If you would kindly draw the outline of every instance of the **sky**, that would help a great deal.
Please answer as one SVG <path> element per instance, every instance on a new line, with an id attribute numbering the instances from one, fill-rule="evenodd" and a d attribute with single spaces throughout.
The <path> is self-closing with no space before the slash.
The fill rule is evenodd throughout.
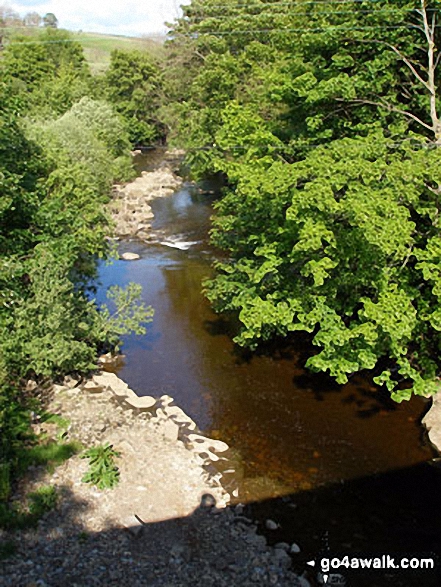
<path id="1" fill-rule="evenodd" d="M 45 0 L 35 1 L 26 0 L 10 1 L 4 3 L 0 0 L 0 4 L 6 4 L 22 16 L 29 12 L 36 12 L 43 16 L 49 12 L 54 13 L 58 20 L 59 27 L 75 31 L 79 30 L 102 33 L 135 36 L 166 32 L 165 21 L 173 21 L 179 14 L 179 4 L 188 4 L 190 0 Z"/>

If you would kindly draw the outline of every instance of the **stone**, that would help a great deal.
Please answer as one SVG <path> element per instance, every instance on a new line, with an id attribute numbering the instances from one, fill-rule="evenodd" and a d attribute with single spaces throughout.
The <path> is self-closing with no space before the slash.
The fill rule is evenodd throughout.
<path id="1" fill-rule="evenodd" d="M 289 552 L 293 554 L 297 554 L 301 552 L 301 550 L 298 544 L 294 543 L 292 543 L 291 548 L 290 546 Z"/>
<path id="2" fill-rule="evenodd" d="M 118 443 L 117 448 L 127 454 L 128 453 L 132 453 L 132 454 L 136 453 L 136 451 L 134 447 L 126 440 L 123 440 Z"/>
<path id="3" fill-rule="evenodd" d="M 124 359 L 125 355 L 121 354 L 113 354 L 110 352 L 107 353 L 102 355 L 98 358 L 98 364 L 101 365 L 113 365 L 119 363 Z"/>
<path id="4" fill-rule="evenodd" d="M 148 396 L 144 396 L 140 397 L 136 396 L 125 397 L 125 401 L 135 408 L 140 409 L 149 409 L 153 407 L 156 403 L 155 397 Z"/>
<path id="5" fill-rule="evenodd" d="M 130 516 L 124 520 L 124 525 L 125 527 L 133 536 L 138 537 L 141 533 L 143 529 L 144 524 L 136 517 L 133 515 Z"/>
<path id="6" fill-rule="evenodd" d="M 267 519 L 265 523 L 265 527 L 269 530 L 274 531 L 278 529 L 279 528 L 279 524 L 278 524 L 274 521 L 270 519 Z"/>
<path id="7" fill-rule="evenodd" d="M 129 389 L 127 384 L 116 376 L 114 373 L 109 373 L 105 372 L 99 375 L 95 375 L 93 378 L 94 384 L 101 385 L 104 389 L 108 388 L 116 395 L 120 397 L 126 397 L 128 392 L 126 391 Z"/>
<path id="8" fill-rule="evenodd" d="M 64 386 L 69 388 L 71 389 L 75 388 L 78 384 L 79 383 L 79 379 L 77 379 L 69 375 L 64 378 L 63 383 Z"/>
<path id="9" fill-rule="evenodd" d="M 121 258 L 126 261 L 131 261 L 140 259 L 140 255 L 135 253 L 130 252 L 126 252 L 121 255 Z"/>
<path id="10" fill-rule="evenodd" d="M 228 450 L 229 446 L 225 443 L 221 441 L 208 438 L 202 436 L 197 434 L 188 434 L 188 440 L 194 444 L 195 448 L 203 448 L 207 447 L 217 452 L 224 452 Z"/>
<path id="11" fill-rule="evenodd" d="M 82 386 L 84 390 L 93 393 L 99 393 L 103 392 L 104 389 L 102 385 L 100 385 L 93 381 L 93 379 L 88 381 Z"/>
<path id="12" fill-rule="evenodd" d="M 441 452 L 441 394 L 436 394 L 432 400 L 432 405 L 422 421 L 422 422 L 427 429 L 430 441 L 439 452 Z"/>
<path id="13" fill-rule="evenodd" d="M 178 439 L 179 431 L 179 427 L 176 423 L 171 420 L 169 420 L 164 423 L 163 428 L 163 434 L 166 439 L 172 442 L 176 442 Z"/>

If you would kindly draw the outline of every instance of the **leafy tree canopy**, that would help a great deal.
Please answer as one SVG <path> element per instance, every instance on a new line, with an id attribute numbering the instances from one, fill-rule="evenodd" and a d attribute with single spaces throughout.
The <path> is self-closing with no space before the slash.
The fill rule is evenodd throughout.
<path id="1" fill-rule="evenodd" d="M 187 89 L 180 87 L 169 108 L 179 120 L 176 142 L 189 148 L 189 160 L 196 175 L 219 172 L 228 179 L 228 188 L 217 207 L 212 234 L 213 242 L 229 253 L 229 260 L 217 264 L 217 278 L 207 283 L 207 294 L 218 311 L 236 311 L 243 326 L 236 342 L 253 347 L 275 334 L 287 335 L 296 331 L 311 332 L 320 351 L 307 362 L 312 369 L 327 371 L 342 383 L 360 369 L 374 369 L 378 374 L 377 383 L 385 383 L 397 401 L 409 398 L 412 392 L 430 396 L 439 386 L 441 260 L 439 247 L 440 143 L 437 48 L 441 48 L 438 24 L 439 1 L 357 1 L 342 3 L 300 1 L 288 3 L 257 0 L 241 4 L 232 0 L 220 6 L 217 0 L 193 1 L 173 30 L 169 43 L 171 53 L 188 38 L 194 80 Z"/>
<path id="2" fill-rule="evenodd" d="M 125 119 L 132 143 L 136 145 L 149 145 L 160 137 L 162 133 L 161 125 L 155 113 L 159 106 L 159 102 L 161 83 L 161 76 L 159 68 L 153 61 L 148 52 L 135 50 L 131 51 L 114 50 L 111 55 L 111 62 L 104 78 L 105 94 L 108 100 L 114 105 L 116 109 Z"/>

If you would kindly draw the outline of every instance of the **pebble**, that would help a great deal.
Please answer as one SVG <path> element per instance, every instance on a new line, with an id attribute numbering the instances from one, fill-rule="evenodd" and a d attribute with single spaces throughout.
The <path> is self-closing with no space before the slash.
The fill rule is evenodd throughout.
<path id="1" fill-rule="evenodd" d="M 16 555 L 2 562 L 1 587 L 57 587 L 64 585 L 83 587 L 137 586 L 142 587 L 194 587 L 199 584 L 208 587 L 267 587 L 272 584 L 281 587 L 298 587 L 300 581 L 288 567 L 292 561 L 281 544 L 276 550 L 268 546 L 264 536 L 256 534 L 256 529 L 245 516 L 243 503 L 233 507 L 222 507 L 222 499 L 198 509 L 191 515 L 144 525 L 137 522 L 135 517 L 125 519 L 126 528 L 107 521 L 104 529 L 97 530 L 94 524 L 101 523 L 94 508 L 102 508 L 107 501 L 108 490 L 100 491 L 91 488 L 85 504 L 77 497 L 83 484 L 74 477 L 68 489 L 67 498 L 33 531 L 19 531 L 14 537 L 18 547 Z M 115 448 L 127 437 L 127 431 L 142 425 L 142 431 L 152 427 L 152 416 L 130 415 L 111 399 L 101 405 L 99 398 L 112 394 L 107 390 L 98 395 L 85 394 L 75 388 L 76 397 L 62 396 L 79 411 L 65 415 L 71 420 L 68 438 L 73 440 L 101 442 L 115 436 Z M 145 491 L 146 512 L 148 511 L 150 486 L 147 479 L 141 478 L 142 485 L 134 484 L 131 490 Z M 88 423 L 84 418 L 84 397 L 94 406 Z M 64 464 L 50 477 L 61 484 L 64 480 Z M 265 524 L 267 528 L 276 530 L 280 525 L 269 519 Z M 176 472 L 176 483 L 185 488 L 187 484 L 179 479 L 179 468 Z M 186 450 L 184 445 L 168 444 L 174 450 Z M 216 473 L 211 471 L 207 476 L 207 481 L 215 481 Z M 157 447 L 153 438 L 149 451 L 154 455 Z M 221 443 L 215 443 L 214 451 L 225 448 Z M 211 447 L 211 440 L 199 438 Z M 8 539 L 8 532 L 1 536 L 3 541 Z M 164 442 L 158 439 L 158 446 L 163 448 Z M 196 482 L 193 491 L 198 491 Z"/>
<path id="2" fill-rule="evenodd" d="M 265 527 L 269 530 L 274 531 L 278 529 L 279 528 L 279 524 L 278 524 L 274 521 L 271 519 L 267 519 L 265 523 Z"/>

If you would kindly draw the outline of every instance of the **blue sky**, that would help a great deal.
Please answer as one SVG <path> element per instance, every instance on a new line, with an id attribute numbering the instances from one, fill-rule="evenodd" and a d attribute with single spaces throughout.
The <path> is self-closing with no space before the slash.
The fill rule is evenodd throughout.
<path id="1" fill-rule="evenodd" d="M 51 0 L 37 1 L 21 0 L 17 2 L 7 2 L 8 5 L 22 16 L 28 12 L 36 11 L 42 16 L 48 12 L 54 13 L 58 19 L 60 27 L 75 31 L 79 30 L 112 34 L 139 36 L 155 33 L 165 33 L 164 21 L 173 21 L 179 14 L 179 4 L 188 4 L 190 0 L 59 0 Z"/>

